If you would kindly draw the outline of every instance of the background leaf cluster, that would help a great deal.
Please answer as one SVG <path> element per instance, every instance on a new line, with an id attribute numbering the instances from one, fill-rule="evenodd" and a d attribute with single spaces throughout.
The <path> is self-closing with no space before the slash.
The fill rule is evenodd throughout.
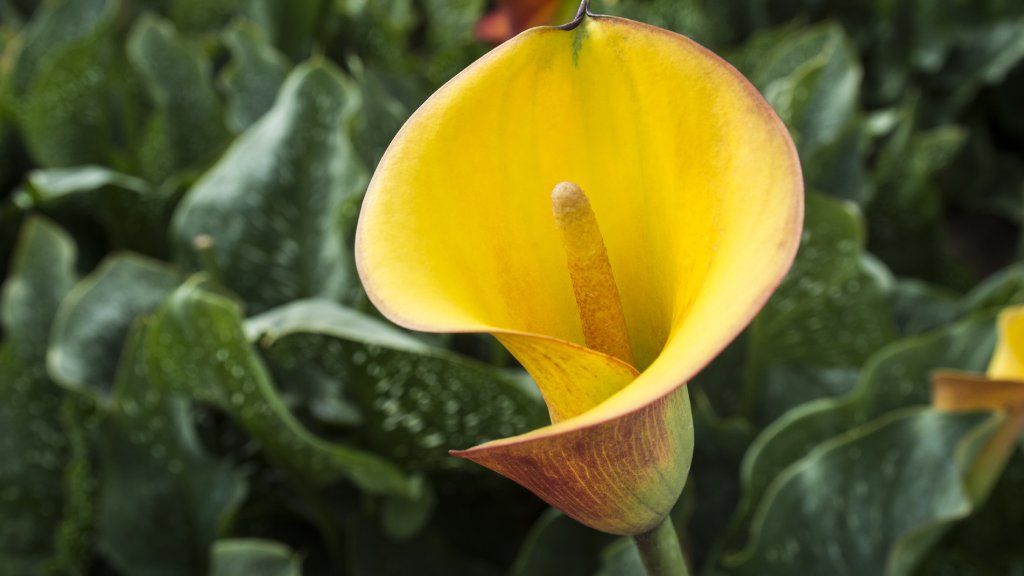
<path id="1" fill-rule="evenodd" d="M 547 415 L 531 381 L 496 343 L 485 337 L 412 335 L 385 322 L 369 305 L 354 271 L 351 242 L 359 204 L 374 165 L 405 118 L 439 85 L 488 49 L 473 38 L 473 25 L 489 8 L 484 0 L 2 0 L 0 18 L 0 574 L 256 575 L 339 574 L 603 575 L 642 574 L 631 543 L 590 531 L 551 511 L 518 487 L 445 452 L 543 425 Z M 939 367 L 983 371 L 994 344 L 994 316 L 1001 306 L 1024 301 L 1019 235 L 1024 208 L 1024 6 L 1010 0 L 889 2 L 606 0 L 594 7 L 682 32 L 721 53 L 757 85 L 790 128 L 799 149 L 808 189 L 806 226 L 795 268 L 754 324 L 691 385 L 698 439 L 692 477 L 673 515 L 693 563 L 704 574 L 1007 574 L 1024 570 L 1024 456 L 1018 449 L 989 495 L 964 488 L 972 457 L 1000 415 L 939 413 L 928 408 L 928 373 Z"/>

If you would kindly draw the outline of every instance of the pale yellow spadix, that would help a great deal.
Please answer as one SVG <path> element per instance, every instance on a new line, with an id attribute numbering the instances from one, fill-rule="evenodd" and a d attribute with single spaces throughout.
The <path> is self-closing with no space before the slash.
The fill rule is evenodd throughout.
<path id="1" fill-rule="evenodd" d="M 567 267 L 579 313 L 584 340 L 588 348 L 615 357 L 630 365 L 634 364 L 621 302 L 606 248 L 594 214 L 586 195 L 576 184 L 564 182 L 557 185 L 552 193 L 552 212 L 566 252 Z"/>
<path id="2" fill-rule="evenodd" d="M 554 424 L 518 437 L 499 440 L 459 453 L 509 476 L 576 519 L 604 531 L 635 535 L 658 524 L 677 499 L 687 477 L 693 440 L 686 383 L 744 328 L 788 270 L 799 242 L 803 208 L 802 179 L 794 147 L 782 123 L 748 81 L 718 57 L 684 37 L 628 20 L 588 16 L 572 31 L 548 27 L 529 30 L 488 53 L 433 95 L 407 122 L 377 167 L 363 206 L 357 236 L 357 264 L 370 299 L 392 321 L 421 331 L 493 333 L 538 381 Z M 552 205 L 552 189 L 565 181 L 584 191 L 588 214 L 582 221 Z M 589 260 L 587 250 L 601 244 L 607 256 Z"/>

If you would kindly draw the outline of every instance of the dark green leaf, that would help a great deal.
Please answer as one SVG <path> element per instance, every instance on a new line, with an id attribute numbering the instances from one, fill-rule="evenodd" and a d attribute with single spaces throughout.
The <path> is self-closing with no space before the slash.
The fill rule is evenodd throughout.
<path id="1" fill-rule="evenodd" d="M 703 45 L 712 47 L 728 39 L 734 34 L 733 23 L 729 21 L 731 7 L 728 3 L 714 2 L 708 3 L 697 0 L 620 0 L 602 6 L 602 12 L 619 15 L 660 27 L 669 29 L 692 38 Z M 578 3 L 570 0 L 564 3 L 574 9 Z"/>
<path id="2" fill-rule="evenodd" d="M 399 541 L 406 540 L 416 535 L 430 519 L 436 504 L 433 491 L 425 485 L 420 489 L 421 493 L 412 498 L 389 498 L 384 502 L 381 512 L 381 528 L 388 537 Z"/>
<path id="3" fill-rule="evenodd" d="M 48 368 L 53 379 L 66 387 L 107 397 L 112 389 L 124 341 L 133 322 L 139 316 L 153 311 L 180 282 L 181 278 L 174 270 L 158 262 L 131 255 L 111 257 L 88 277 L 75 286 L 63 302 L 55 320 L 48 356 Z"/>
<path id="4" fill-rule="evenodd" d="M 0 423 L 4 432 L 0 440 L 0 511 L 4 520 L 0 525 L 0 576 L 17 576 L 38 571 L 54 556 L 54 532 L 60 523 L 62 494 L 61 473 L 69 453 L 69 447 L 64 437 L 64 432 L 55 416 L 60 410 L 62 395 L 46 378 L 42 367 L 28 367 L 10 345 L 4 345 L 0 350 Z"/>
<path id="5" fill-rule="evenodd" d="M 324 20 L 324 15 L 332 3 L 330 0 L 250 0 L 245 9 L 246 15 L 261 26 L 269 35 L 274 45 L 291 58 L 298 60 L 308 57 Z"/>
<path id="6" fill-rule="evenodd" d="M 52 322 L 57 312 L 58 307 L 77 279 L 74 271 L 76 251 L 73 241 L 65 232 L 45 219 L 35 218 L 27 221 L 22 228 L 9 276 L 0 295 L 0 319 L 17 353 L 29 363 L 40 363 L 44 360 Z"/>
<path id="7" fill-rule="evenodd" d="M 602 550 L 612 542 L 614 537 L 588 528 L 553 509 L 549 509 L 535 524 L 528 535 L 510 572 L 510 576 L 592 576 L 598 568 Z"/>
<path id="8" fill-rule="evenodd" d="M 901 334 L 906 336 L 924 333 L 950 323 L 959 317 L 961 310 L 961 305 L 954 293 L 914 280 L 904 280 L 896 283 L 889 295 L 895 321 Z"/>
<path id="9" fill-rule="evenodd" d="M 805 182 L 809 189 L 822 192 L 834 197 L 861 205 L 871 197 L 874 192 L 866 164 L 866 158 L 870 149 L 871 135 L 867 122 L 857 119 L 847 124 L 836 139 L 822 145 L 815 154 L 802 156 Z"/>
<path id="10" fill-rule="evenodd" d="M 947 535 L 917 573 L 922 575 L 953 576 L 968 574 L 1014 574 L 1024 570 L 1024 548 L 1007 544 L 1007 536 L 1024 533 L 1024 499 L 1019 498 L 1024 491 L 1024 450 L 1019 450 L 1012 458 L 991 495 L 982 507 Z"/>
<path id="11" fill-rule="evenodd" d="M 1024 197 L 1019 193 L 1024 186 L 1024 158 L 999 146 L 995 140 L 1000 136 L 989 133 L 984 126 L 975 124 L 966 128 L 969 132 L 963 151 L 943 170 L 938 185 L 946 201 L 967 212 L 964 216 L 995 218 L 1018 224 L 1024 217 Z M 997 237 L 962 256 L 970 258 L 968 264 L 980 263 L 986 266 L 985 272 L 992 268 L 1002 266 L 1015 255 L 1014 247 L 1006 245 L 1004 237 Z M 986 118 L 983 122 L 996 122 L 1002 127 L 1010 128 L 1009 123 L 1003 118 L 993 120 Z M 964 231 L 977 233 L 974 227 L 980 225 L 968 221 L 971 227 Z M 1024 79 L 1024 67 L 1020 75 Z M 1024 130 L 1020 140 L 1024 142 Z"/>
<path id="12" fill-rule="evenodd" d="M 973 289 L 964 299 L 962 306 L 965 312 L 994 309 L 1016 304 L 1024 303 L 1024 266 L 1018 264 L 1006 268 L 983 282 Z"/>
<path id="13" fill-rule="evenodd" d="M 32 158 L 41 166 L 58 167 L 109 161 L 114 156 L 116 107 L 112 102 L 121 88 L 123 66 L 113 34 L 114 2 L 97 3 L 93 0 L 62 2 L 55 10 L 61 20 L 68 18 L 57 29 L 49 30 L 45 41 L 41 36 L 36 46 L 47 52 L 30 53 L 32 73 L 25 77 L 20 109 L 20 123 Z M 49 34 L 67 33 L 67 38 L 56 42 Z"/>
<path id="14" fill-rule="evenodd" d="M 679 533 L 691 547 L 690 561 L 696 565 L 705 565 L 709 556 L 714 556 L 722 534 L 726 533 L 731 515 L 740 499 L 740 480 L 737 473 L 745 453 L 757 432 L 746 419 L 739 417 L 722 417 L 713 410 L 705 390 L 711 391 L 713 386 L 703 386 L 691 389 L 696 443 L 691 476 L 672 514 Z"/>
<path id="15" fill-rule="evenodd" d="M 333 67 L 323 61 L 301 65 L 289 77 L 271 111 L 238 138 L 221 160 L 192 187 L 175 214 L 173 232 L 180 258 L 193 268 L 199 267 L 193 243 L 198 236 L 212 237 L 217 271 L 213 271 L 222 282 L 242 296 L 254 311 L 261 311 L 297 298 L 319 296 L 337 299 L 349 295 L 354 274 L 346 241 L 348 232 L 339 226 L 343 202 L 362 192 L 366 174 L 354 154 L 346 132 L 358 96 Z"/>
<path id="16" fill-rule="evenodd" d="M 63 517 L 54 534 L 56 553 L 52 561 L 48 563 L 47 572 L 58 574 L 84 574 L 94 554 L 95 537 L 97 484 L 89 435 L 92 431 L 92 404 L 86 399 L 71 397 L 65 399 L 61 406 L 61 424 L 69 445 L 69 459 L 63 471 L 64 502 Z"/>
<path id="17" fill-rule="evenodd" d="M 355 145 L 363 160 L 369 165 L 376 165 L 407 117 L 415 108 L 420 97 L 415 85 L 406 78 L 393 75 L 388 76 L 377 70 L 364 67 L 362 62 L 354 58 L 348 61 L 354 78 L 361 91 L 363 104 L 359 114 L 356 118 L 353 139 Z"/>
<path id="18" fill-rule="evenodd" d="M 220 408 L 230 414 L 251 436 L 259 441 L 268 459 L 300 481 L 315 485 L 323 485 L 347 478 L 367 492 L 413 498 L 421 488 L 392 464 L 379 456 L 340 444 L 327 442 L 314 436 L 296 420 L 283 404 L 264 365 L 246 339 L 239 309 L 232 301 L 201 288 L 194 280 L 173 292 L 151 323 L 146 345 L 150 378 L 158 385 Z"/>
<path id="19" fill-rule="evenodd" d="M 1001 17 L 966 34 L 961 35 L 963 39 L 955 47 L 941 72 L 928 79 L 929 88 L 938 90 L 943 97 L 932 105 L 931 114 L 943 118 L 952 118 L 965 105 L 977 96 L 978 92 L 987 85 L 998 84 L 1024 57 L 1024 17 Z"/>
<path id="20" fill-rule="evenodd" d="M 431 84 L 438 86 L 449 79 L 483 53 L 484 47 L 476 42 L 474 36 L 474 27 L 487 3 L 483 0 L 425 0 L 421 3 L 426 27 L 426 43 L 431 57 L 427 60 L 425 73 Z"/>
<path id="21" fill-rule="evenodd" d="M 44 362 L 47 336 L 59 303 L 75 281 L 75 246 L 63 231 L 41 219 L 31 219 L 23 227 L 10 274 L 0 299 L 0 317 L 11 340 L 0 347 L 0 448 L 0 574 L 14 576 L 41 572 L 57 555 L 62 541 L 70 546 L 75 535 L 61 532 L 63 516 L 76 510 L 74 503 L 65 499 L 65 470 L 69 462 L 81 467 L 81 461 L 75 457 L 76 441 L 61 416 L 65 399 L 64 391 L 47 379 Z"/>
<path id="22" fill-rule="evenodd" d="M 213 545 L 210 576 L 302 576 L 302 559 L 285 545 L 271 541 L 251 539 L 228 539 L 218 541 Z"/>
<path id="23" fill-rule="evenodd" d="M 340 12 L 345 16 L 340 23 L 340 34 L 344 35 L 353 52 L 370 66 L 381 67 L 406 76 L 412 76 L 415 71 L 413 67 L 415 60 L 411 48 L 416 39 L 414 35 L 417 28 L 422 24 L 423 16 L 412 0 L 338 0 Z"/>
<path id="24" fill-rule="evenodd" d="M 227 126 L 234 132 L 242 132 L 272 108 L 279 90 L 292 66 L 286 58 L 265 40 L 262 30 L 251 23 L 242 19 L 223 34 L 223 40 L 231 52 L 231 60 L 221 73 L 220 80 L 228 97 L 227 114 Z"/>
<path id="25" fill-rule="evenodd" d="M 640 551 L 630 538 L 620 538 L 606 548 L 601 554 L 601 568 L 595 576 L 647 576 L 647 570 L 643 565 L 643 560 L 640 559 Z"/>
<path id="26" fill-rule="evenodd" d="M 543 405 L 502 372 L 428 346 L 379 321 L 327 301 L 299 301 L 249 320 L 247 331 L 252 339 L 258 340 L 281 379 L 293 389 L 304 385 L 309 387 L 302 393 L 313 406 L 324 400 L 352 402 L 363 419 L 356 433 L 377 451 L 418 470 L 473 469 L 473 465 L 447 455 L 448 449 L 469 447 L 490 440 L 515 435 L 546 424 L 547 420 Z"/>
<path id="27" fill-rule="evenodd" d="M 211 82 L 210 64 L 205 55 L 179 34 L 171 22 L 147 15 L 139 20 L 132 29 L 127 46 L 128 59 L 142 79 L 154 109 L 147 126 L 139 153 L 142 172 L 151 182 L 159 183 L 180 170 L 200 167 L 213 158 L 226 142 L 228 134 L 223 124 L 220 104 Z"/>
<path id="28" fill-rule="evenodd" d="M 403 576 L 414 573 L 418 576 L 449 576 L 455 574 L 462 576 L 497 576 L 501 572 L 483 562 L 462 556 L 452 550 L 452 546 L 438 532 L 432 531 L 421 534 L 412 540 L 399 543 L 391 540 L 367 520 L 355 517 L 349 522 L 348 539 L 349 573 L 355 576 Z"/>
<path id="29" fill-rule="evenodd" d="M 646 576 L 647 572 L 643 564 L 636 546 L 630 538 L 621 538 L 605 549 L 602 554 L 602 561 L 600 569 L 595 576 Z"/>
<path id="30" fill-rule="evenodd" d="M 856 114 L 861 72 L 857 59 L 841 27 L 834 24 L 825 24 L 798 32 L 788 29 L 770 31 L 762 37 L 755 37 L 747 47 L 748 53 L 740 56 L 741 65 L 747 68 L 751 79 L 762 91 L 792 132 L 805 164 L 824 145 L 836 141 Z"/>
<path id="31" fill-rule="evenodd" d="M 27 90 L 32 78 L 46 61 L 57 58 L 63 49 L 90 35 L 110 17 L 118 2 L 111 0 L 55 0 L 39 10 L 33 17 L 30 25 L 24 30 L 23 45 L 11 75 L 11 85 L 16 94 L 20 94 Z"/>
<path id="32" fill-rule="evenodd" d="M 930 401 L 929 373 L 939 367 L 982 372 L 994 345 L 994 333 L 991 316 L 962 322 L 938 333 L 894 343 L 873 356 L 863 370 L 857 387 L 849 396 L 839 399 L 824 399 L 797 407 L 769 426 L 750 447 L 742 467 L 743 497 L 734 526 L 737 534 L 742 533 L 758 503 L 762 502 L 771 484 L 783 471 L 801 459 L 818 445 L 901 407 L 924 404 Z"/>
<path id="33" fill-rule="evenodd" d="M 987 312 L 924 337 L 902 341 L 882 349 L 865 366 L 856 390 L 846 398 L 808 403 L 788 413 L 767 428 L 750 448 L 741 470 L 744 487 L 743 498 L 737 512 L 730 540 L 745 530 L 754 507 L 761 499 L 770 482 L 781 472 L 819 444 L 897 408 L 929 402 L 929 373 L 939 367 L 982 372 L 994 347 L 993 310 L 1023 299 L 1021 271 L 1015 267 L 992 279 L 967 296 L 958 306 L 958 316 L 980 309 Z"/>
<path id="34" fill-rule="evenodd" d="M 23 149 L 16 123 L 17 117 L 15 112 L 10 110 L 11 106 L 10 102 L 5 102 L 7 89 L 3 82 L 3 78 L 0 74 L 0 202 L 4 201 L 7 195 L 21 180 L 24 172 L 28 166 L 27 154 Z M 0 266 L 6 268 L 1 261 Z"/>
<path id="35" fill-rule="evenodd" d="M 863 258 L 863 225 L 854 207 L 821 196 L 807 195 L 804 235 L 794 266 L 785 280 L 751 326 L 748 343 L 748 385 L 756 388 L 747 394 L 757 394 L 757 404 L 762 422 L 773 419 L 790 407 L 815 398 L 842 394 L 855 382 L 856 371 L 869 355 L 894 337 L 894 328 L 884 294 L 882 280 L 865 265 Z M 787 380 L 798 373 L 802 386 L 792 386 Z M 749 395 L 747 401 L 753 406 L 753 399 Z"/>
<path id="36" fill-rule="evenodd" d="M 170 18 L 175 24 L 177 28 L 185 32 L 200 32 L 218 29 L 228 22 L 239 11 L 245 0 L 220 0 L 213 2 L 206 0 L 175 0 L 170 6 Z"/>
<path id="37" fill-rule="evenodd" d="M 832 574 L 841 575 L 886 574 L 893 576 L 910 574 L 925 552 L 950 524 L 969 514 L 974 504 L 963 488 L 963 477 L 977 447 L 987 438 L 1000 418 L 982 414 L 954 414 L 921 409 L 911 409 L 889 415 L 820 446 L 780 475 L 763 499 L 752 527 L 752 540 L 747 549 L 729 562 L 737 574 Z"/>
<path id="38" fill-rule="evenodd" d="M 211 546 L 245 495 L 245 480 L 225 464 L 207 456 L 196 437 L 187 401 L 175 397 L 149 377 L 144 351 L 145 326 L 139 323 L 127 338 L 114 389 L 114 401 L 109 414 L 102 424 L 98 440 L 101 468 L 101 491 L 99 521 L 99 547 L 105 557 L 125 575 L 187 576 L 205 573 Z M 101 276 L 101 282 L 111 283 L 119 271 Z M 123 273 L 131 274 L 128 263 Z M 150 271 L 135 269 L 135 273 Z"/>
<path id="39" fill-rule="evenodd" d="M 114 248 L 129 249 L 158 256 L 166 253 L 166 236 L 172 200 L 162 187 L 155 189 L 143 180 L 98 166 L 86 166 L 32 171 L 28 176 L 28 199 L 33 207 L 50 213 L 86 216 L 104 228 Z"/>
<path id="40" fill-rule="evenodd" d="M 876 195 L 870 203 L 867 212 L 871 232 L 869 248 L 899 275 L 910 275 L 955 287 L 963 284 L 962 273 L 956 268 L 950 255 L 945 249 L 946 240 L 940 225 L 942 208 L 934 180 L 938 171 L 949 163 L 962 146 L 965 135 L 961 129 L 951 126 L 940 127 L 924 132 L 915 132 L 914 110 L 905 110 L 901 123 L 879 153 L 875 175 Z"/>

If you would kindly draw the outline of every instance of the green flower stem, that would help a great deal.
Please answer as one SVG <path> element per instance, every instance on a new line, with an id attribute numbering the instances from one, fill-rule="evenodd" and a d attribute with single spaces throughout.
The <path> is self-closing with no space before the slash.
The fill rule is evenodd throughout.
<path id="1" fill-rule="evenodd" d="M 674 527 L 670 518 L 666 518 L 658 527 L 647 533 L 636 536 L 634 539 L 644 565 L 649 576 L 689 576 L 687 564 Z"/>

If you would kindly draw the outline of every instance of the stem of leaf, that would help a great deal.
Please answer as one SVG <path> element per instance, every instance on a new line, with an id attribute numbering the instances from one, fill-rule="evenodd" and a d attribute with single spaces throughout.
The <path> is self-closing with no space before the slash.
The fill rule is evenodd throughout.
<path id="1" fill-rule="evenodd" d="M 658 527 L 647 533 L 636 536 L 634 540 L 638 549 L 640 556 L 649 576 L 688 576 L 689 572 L 684 555 L 671 518 L 666 518 Z"/>
<path id="2" fill-rule="evenodd" d="M 200 266 L 212 282 L 218 283 L 222 283 L 222 274 L 214 250 L 214 238 L 206 234 L 202 234 L 193 239 L 193 246 L 196 252 Z"/>

